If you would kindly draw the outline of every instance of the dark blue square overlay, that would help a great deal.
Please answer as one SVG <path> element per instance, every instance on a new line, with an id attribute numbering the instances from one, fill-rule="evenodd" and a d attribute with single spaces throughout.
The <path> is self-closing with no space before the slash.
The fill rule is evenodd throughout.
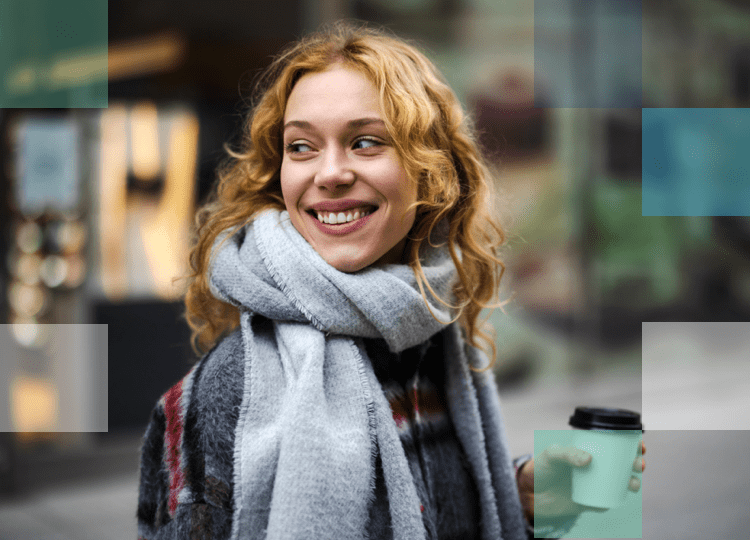
<path id="1" fill-rule="evenodd" d="M 642 0 L 534 0 L 534 89 L 536 107 L 576 108 L 642 108 Z"/>

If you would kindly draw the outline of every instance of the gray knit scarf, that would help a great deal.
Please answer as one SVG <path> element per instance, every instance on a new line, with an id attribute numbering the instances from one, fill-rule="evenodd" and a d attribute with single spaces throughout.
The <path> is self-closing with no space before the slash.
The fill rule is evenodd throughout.
<path id="1" fill-rule="evenodd" d="M 210 284 L 214 295 L 239 307 L 245 354 L 244 392 L 235 435 L 233 540 L 256 539 L 364 539 L 375 489 L 375 457 L 380 451 L 395 540 L 412 540 L 426 538 L 418 496 L 388 401 L 372 369 L 362 338 L 383 338 L 394 354 L 426 341 L 450 321 L 450 313 L 427 292 L 431 308 L 439 322 L 430 314 L 409 265 L 397 264 L 372 266 L 348 275 L 330 266 L 293 227 L 287 211 L 266 210 L 230 237 L 219 251 L 215 243 Z M 458 326 L 453 322 L 446 338 L 446 389 L 450 413 L 480 494 L 482 539 L 525 540 L 523 517 L 506 440 L 497 391 L 491 372 L 472 373 L 468 365 L 485 366 L 486 358 L 478 349 L 465 345 Z M 433 248 L 426 243 L 421 258 L 426 279 L 441 298 L 454 301 L 450 290 L 456 271 L 446 248 Z M 445 239 L 445 226 L 441 236 L 433 232 L 432 243 L 437 245 Z M 254 314 L 269 318 L 273 324 L 260 324 Z"/>

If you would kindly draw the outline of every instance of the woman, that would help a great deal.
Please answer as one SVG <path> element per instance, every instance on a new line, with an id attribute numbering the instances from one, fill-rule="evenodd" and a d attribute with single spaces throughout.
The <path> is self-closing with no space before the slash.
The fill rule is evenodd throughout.
<path id="1" fill-rule="evenodd" d="M 523 508 L 508 450 L 488 354 L 478 348 L 477 337 L 495 347 L 476 322 L 480 311 L 495 295 L 504 266 L 495 253 L 504 236 L 494 217 L 492 183 L 460 104 L 430 61 L 408 43 L 372 29 L 339 24 L 294 44 L 276 59 L 259 86 L 259 99 L 248 120 L 241 149 L 221 168 L 215 198 L 198 213 L 198 240 L 191 254 L 192 276 L 185 302 L 195 350 L 208 353 L 157 403 L 144 439 L 138 517 L 140 538 L 393 538 L 397 539 L 440 538 L 526 539 L 533 512 L 533 476 L 530 507 Z"/>

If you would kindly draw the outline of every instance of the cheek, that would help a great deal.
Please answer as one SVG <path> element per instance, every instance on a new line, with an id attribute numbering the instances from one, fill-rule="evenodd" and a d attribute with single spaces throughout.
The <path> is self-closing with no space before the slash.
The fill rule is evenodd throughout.
<path id="1" fill-rule="evenodd" d="M 394 180 L 388 184 L 386 195 L 396 210 L 397 208 L 402 215 L 410 205 L 417 200 L 417 189 L 410 181 L 405 172 L 400 170 L 390 177 Z M 406 215 L 411 215 L 415 212 L 413 209 Z"/>
<path id="2" fill-rule="evenodd" d="M 286 200 L 288 190 L 287 185 L 287 175 L 285 174 L 285 170 L 283 164 L 282 165 L 280 172 L 280 185 L 282 193 L 283 198 Z"/>
<path id="3" fill-rule="evenodd" d="M 295 182 L 294 172 L 282 164 L 280 175 L 280 184 L 283 198 L 288 210 L 290 206 L 295 206 L 295 202 L 301 195 L 297 182 Z"/>
<path id="4" fill-rule="evenodd" d="M 399 163 L 392 163 L 380 170 L 378 176 L 388 180 L 381 184 L 381 188 L 384 195 L 389 199 L 395 203 L 403 203 L 410 202 L 416 198 L 416 187 L 412 185 L 404 168 Z"/>

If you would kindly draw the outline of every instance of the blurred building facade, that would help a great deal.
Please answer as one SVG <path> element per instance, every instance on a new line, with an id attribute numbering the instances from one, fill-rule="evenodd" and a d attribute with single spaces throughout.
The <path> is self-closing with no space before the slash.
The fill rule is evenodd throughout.
<path id="1" fill-rule="evenodd" d="M 172 279 L 185 274 L 194 212 L 210 190 L 225 142 L 236 140 L 254 79 L 287 42 L 327 21 L 350 17 L 381 24 L 421 45 L 446 76 L 481 132 L 480 140 L 496 173 L 500 206 L 509 236 L 504 296 L 511 297 L 510 316 L 495 311 L 492 320 L 498 332 L 500 382 L 573 373 L 590 376 L 610 363 L 625 361 L 640 369 L 641 321 L 749 320 L 750 308 L 750 222 L 747 217 L 645 217 L 641 215 L 641 108 L 555 108 L 555 87 L 535 85 L 534 44 L 534 2 L 475 0 L 335 0 L 274 3 L 223 2 L 206 11 L 204 2 L 142 1 L 109 3 L 109 107 L 105 109 L 6 109 L 0 112 L 1 271 L 0 313 L 10 338 L 28 359 L 16 359 L 0 395 L 6 404 L 6 419 L 16 433 L 0 441 L 0 464 L 15 463 L 33 448 L 54 452 L 93 447 L 101 440 L 85 434 L 56 434 L 63 422 L 60 395 L 73 393 L 53 373 L 77 363 L 94 374 L 76 394 L 106 422 L 106 432 L 140 432 L 156 399 L 187 371 L 193 359 L 180 301 L 185 283 Z M 748 52 L 750 13 L 734 3 L 716 0 L 644 3 L 642 107 L 746 107 L 750 101 Z M 60 354 L 43 328 L 71 324 L 109 326 L 103 338 L 92 326 L 91 339 L 76 337 L 87 353 Z M 28 400 L 59 404 L 27 419 Z M 0 486 L 22 483 L 0 465 Z"/>

